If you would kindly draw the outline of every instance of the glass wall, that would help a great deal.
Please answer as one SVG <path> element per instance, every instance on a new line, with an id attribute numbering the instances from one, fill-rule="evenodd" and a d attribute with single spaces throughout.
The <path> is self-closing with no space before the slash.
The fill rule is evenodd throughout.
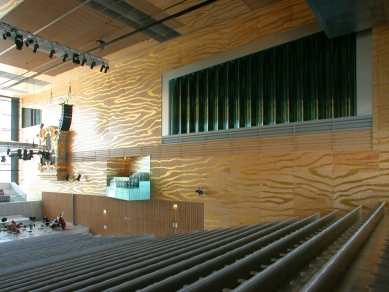
<path id="1" fill-rule="evenodd" d="M 0 97 L 0 141 L 18 141 L 19 133 L 19 100 L 14 98 Z M 0 161 L 0 182 L 13 182 L 18 183 L 18 160 L 15 158 L 8 157 L 7 152 L 7 148 L 1 148 L 0 151 L 1 160 Z"/>

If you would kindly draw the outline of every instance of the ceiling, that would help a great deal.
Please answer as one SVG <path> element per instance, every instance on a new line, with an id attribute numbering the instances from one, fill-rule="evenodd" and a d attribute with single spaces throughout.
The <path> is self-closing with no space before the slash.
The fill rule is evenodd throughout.
<path id="1" fill-rule="evenodd" d="M 332 38 L 343 35 L 372 28 L 389 22 L 389 0 L 319 0 L 306 0 L 307 4 L 308 4 L 326 33 L 328 37 Z"/>
<path id="2" fill-rule="evenodd" d="M 28 91 L 28 83 L 37 87 L 50 85 L 50 76 L 54 76 L 74 68 L 71 57 L 76 52 L 85 52 L 89 57 L 96 57 L 109 63 L 109 56 L 118 51 L 146 41 L 160 43 L 179 37 L 221 21 L 286 0 L 125 0 L 0 0 L 0 22 L 22 31 L 41 38 L 40 46 L 34 54 L 33 49 L 34 43 L 29 47 L 23 46 L 20 51 L 15 48 L 15 34 L 5 40 L 0 37 L 0 93 L 11 96 Z M 306 0 L 328 36 L 332 37 L 373 27 L 375 25 L 389 22 L 388 0 Z M 201 12 L 202 22 L 193 24 L 187 15 Z M 223 2 L 232 9 L 221 13 L 213 2 Z M 60 48 L 70 49 L 67 61 L 62 61 L 65 50 Z M 53 44 L 57 44 L 55 49 L 56 53 L 50 59 L 49 54 Z M 7 31 L 0 26 L 0 36 Z M 89 67 L 93 59 L 89 58 L 86 64 Z M 97 63 L 95 70 L 99 70 L 101 63 Z M 100 43 L 105 41 L 104 48 Z M 40 41 L 35 38 L 35 44 Z"/>

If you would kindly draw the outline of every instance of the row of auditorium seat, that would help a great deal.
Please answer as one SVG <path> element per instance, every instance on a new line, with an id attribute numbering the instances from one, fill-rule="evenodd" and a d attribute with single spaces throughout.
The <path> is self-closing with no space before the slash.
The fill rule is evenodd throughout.
<path id="1" fill-rule="evenodd" d="M 380 260 L 377 264 L 377 270 L 373 275 L 373 282 L 369 284 L 369 292 L 388 292 L 389 282 L 389 237 L 389 233 L 387 230 L 386 236 L 387 238 L 382 249 L 382 255 L 380 256 Z"/>
<path id="2" fill-rule="evenodd" d="M 323 217 L 316 214 L 301 220 L 297 217 L 286 221 L 279 220 L 266 224 L 262 223 L 258 224 L 179 234 L 151 240 L 150 237 L 139 237 L 137 242 L 126 242 L 108 245 L 93 252 L 91 248 L 85 248 L 92 252 L 66 259 L 59 257 L 59 261 L 23 270 L 19 264 L 18 277 L 4 277 L 0 283 L 0 291 L 159 291 L 273 291 L 282 286 L 284 291 L 308 291 L 306 287 L 316 287 L 324 291 L 334 284 L 335 277 L 327 272 L 335 269 L 328 264 L 331 257 L 341 258 L 342 262 L 330 261 L 332 265 L 344 266 L 350 259 L 348 244 L 361 245 L 383 214 L 384 203 L 363 217 L 360 206 L 339 219 L 337 210 Z M 84 236 L 70 236 L 66 244 L 69 249 L 62 252 L 98 244 L 98 238 L 90 245 Z M 12 272 L 12 267 L 0 271 L 4 275 Z M 55 245 L 60 249 L 61 239 L 57 238 Z M 31 247 L 31 253 L 39 253 L 36 248 Z M 21 278 L 30 280 L 20 282 Z M 48 253 L 41 253 L 42 258 Z M 27 249 L 22 253 L 28 253 Z"/>
<path id="3" fill-rule="evenodd" d="M 13 270 L 17 267 L 22 268 L 28 264 L 26 263 L 35 262 L 41 260 L 46 261 L 51 258 L 58 256 L 64 257 L 76 251 L 78 252 L 85 250 L 87 251 L 97 247 L 105 247 L 112 243 L 121 242 L 126 243 L 132 237 L 109 237 L 93 236 L 90 234 L 80 233 L 67 235 L 58 233 L 58 235 L 42 236 L 30 238 L 27 240 L 22 240 L 12 241 L 12 248 L 2 248 L 0 254 L 2 261 L 0 273 L 6 273 L 5 269 L 9 267 Z"/>

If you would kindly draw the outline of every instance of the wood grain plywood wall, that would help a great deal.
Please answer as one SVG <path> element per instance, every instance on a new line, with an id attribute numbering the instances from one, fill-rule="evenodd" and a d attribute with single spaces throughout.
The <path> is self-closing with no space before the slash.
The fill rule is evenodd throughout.
<path id="1" fill-rule="evenodd" d="M 61 212 L 65 211 L 64 221 L 90 227 L 92 234 L 100 234 L 104 236 L 123 236 L 132 235 L 153 234 L 157 237 L 161 237 L 177 233 L 204 230 L 204 207 L 202 203 L 184 202 L 175 202 L 163 200 L 137 201 L 130 202 L 101 196 L 85 195 L 75 195 L 63 193 L 56 193 L 44 192 L 42 203 L 44 216 L 51 218 L 56 218 Z M 177 223 L 178 228 L 173 228 L 173 223 Z M 177 208 L 173 208 L 173 203 L 177 204 Z M 108 229 L 103 229 L 105 224 Z M 73 207 L 73 197 L 74 199 L 74 210 Z"/>
<path id="2" fill-rule="evenodd" d="M 389 166 L 388 162 L 389 152 L 389 98 L 388 100 L 389 92 L 389 24 L 373 29 L 373 108 L 374 130 L 374 149 L 379 150 L 379 159 L 378 157 L 379 170 L 376 188 L 380 201 L 389 201 Z"/>
<path id="3" fill-rule="evenodd" d="M 387 98 L 389 94 L 389 28 L 385 26 L 373 30 L 374 51 L 373 58 L 374 69 L 373 108 L 373 130 L 349 131 L 216 142 L 206 142 L 178 145 L 161 145 L 161 74 L 192 62 L 218 54 L 256 40 L 309 23 L 315 20 L 304 0 L 278 1 L 275 5 L 258 10 L 248 11 L 241 15 L 218 21 L 205 29 L 197 29 L 196 19 L 189 20 L 193 25 L 191 34 L 158 45 L 143 43 L 112 55 L 109 75 L 78 68 L 53 79 L 54 94 L 65 94 L 70 83 L 77 96 L 71 101 L 76 107 L 71 129 L 69 164 L 72 173 L 83 173 L 80 185 L 63 182 L 42 182 L 40 186 L 36 186 L 36 181 L 25 175 L 23 185 L 31 188 L 61 192 L 105 195 L 106 159 L 91 161 L 89 156 L 81 157 L 78 153 L 99 150 L 115 151 L 122 148 L 126 156 L 151 155 L 151 183 L 155 212 L 161 212 L 160 205 L 164 201 L 182 204 L 198 203 L 204 206 L 202 210 L 205 228 L 225 227 L 298 216 L 304 217 L 318 211 L 324 214 L 337 207 L 342 214 L 363 203 L 365 212 L 380 201 L 388 200 L 389 182 L 389 102 Z M 78 211 L 76 219 L 87 223 L 95 216 L 100 220 L 95 228 L 100 233 L 117 229 L 132 232 L 149 231 L 152 225 L 162 229 L 161 234 L 166 234 L 170 227 L 157 219 L 129 216 L 145 210 L 143 205 L 118 206 L 95 196 L 77 196 L 81 206 L 87 209 Z M 49 117 L 55 121 L 56 109 L 44 102 L 50 95 L 50 90 L 23 100 L 23 107 L 33 103 L 42 105 L 44 118 Z M 109 205 L 115 210 L 122 210 L 118 218 L 109 211 L 109 226 L 115 225 L 107 231 L 102 230 L 101 209 Z M 228 16 L 237 1 L 216 1 L 215 7 Z M 205 196 L 198 196 L 194 190 L 199 187 L 205 187 Z M 164 218 L 169 221 L 175 213 L 169 207 Z M 190 212 L 179 214 L 186 220 L 192 216 Z M 94 213 L 88 206 L 94 206 L 98 212 Z M 135 218 L 126 221 L 122 217 Z"/>

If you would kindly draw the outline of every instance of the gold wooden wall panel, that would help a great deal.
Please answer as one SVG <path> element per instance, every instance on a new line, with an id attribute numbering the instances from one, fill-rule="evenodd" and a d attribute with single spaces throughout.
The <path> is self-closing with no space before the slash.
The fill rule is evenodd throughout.
<path id="1" fill-rule="evenodd" d="M 389 201 L 389 166 L 388 162 L 389 146 L 389 116 L 387 115 L 389 106 L 389 80 L 389 25 L 384 25 L 373 30 L 373 116 L 375 124 L 374 127 L 374 135 L 375 149 L 379 150 L 379 172 L 377 190 L 379 201 Z"/>
<path id="2" fill-rule="evenodd" d="M 196 13 L 190 16 L 192 25 L 181 28 L 193 32 L 185 36 L 158 45 L 154 42 L 144 43 L 113 54 L 111 69 L 108 74 L 94 73 L 84 68 L 79 68 L 53 78 L 54 93 L 65 94 L 70 83 L 77 96 L 70 102 L 76 105 L 71 130 L 69 156 L 73 158 L 79 151 L 126 148 L 126 156 L 151 155 L 151 173 L 152 201 L 174 201 L 180 204 L 194 202 L 203 203 L 204 228 L 213 228 L 286 218 L 298 215 L 303 217 L 318 211 L 326 213 L 337 207 L 344 213 L 360 202 L 367 210 L 377 202 L 389 200 L 389 114 L 389 25 L 373 30 L 373 129 L 227 141 L 206 142 L 178 145 L 161 145 L 161 73 L 228 50 L 261 38 L 316 20 L 304 0 L 285 0 L 259 10 L 242 11 L 242 15 L 229 18 L 237 2 L 232 0 L 225 0 L 214 3 L 211 9 L 220 10 L 227 19 L 212 19 L 213 25 L 205 29 L 198 29 L 198 24 L 203 21 L 201 14 Z M 68 163 L 71 170 L 83 174 L 80 185 L 63 182 L 42 181 L 39 187 L 26 174 L 22 183 L 34 189 L 101 195 L 105 195 L 106 161 L 90 161 L 86 159 Z M 50 97 L 49 90 L 34 97 L 26 97 L 23 101 L 24 107 L 34 103 L 42 106 L 45 118 L 52 111 L 51 120 L 58 119 L 59 107 L 42 103 Z M 123 230 L 138 232 L 148 230 L 152 224 L 149 217 L 145 222 L 136 215 L 132 221 L 117 218 L 108 225 L 115 223 Z M 87 205 L 92 205 L 100 210 L 105 206 L 105 199 L 93 201 L 94 196 L 76 197 Z M 122 217 L 133 217 L 122 214 L 137 214 L 144 208 L 133 203 L 129 208 L 120 206 Z M 86 221 L 93 219 L 91 210 L 87 212 L 77 211 L 77 220 Z M 205 196 L 198 196 L 195 191 L 197 187 L 205 187 Z M 166 214 L 168 219 L 175 215 L 170 206 Z M 97 230 L 101 234 L 102 223 L 99 218 Z M 158 222 L 159 228 L 166 230 L 162 223 Z"/>
<path id="3" fill-rule="evenodd" d="M 81 225 L 90 227 L 92 234 L 100 234 L 104 236 L 121 236 L 132 235 L 153 234 L 157 237 L 167 236 L 179 232 L 189 232 L 197 230 L 204 230 L 204 207 L 202 203 L 184 202 L 177 202 L 178 208 L 173 210 L 173 202 L 161 200 L 137 201 L 132 202 L 99 196 L 87 195 L 74 195 L 75 207 L 75 223 Z M 61 212 L 66 211 L 64 217 L 67 223 L 73 220 L 72 194 L 45 192 L 43 194 L 42 206 L 44 215 L 50 218 L 56 218 Z M 178 228 L 173 228 L 173 222 L 178 222 Z M 103 229 L 105 224 L 108 229 Z"/>

